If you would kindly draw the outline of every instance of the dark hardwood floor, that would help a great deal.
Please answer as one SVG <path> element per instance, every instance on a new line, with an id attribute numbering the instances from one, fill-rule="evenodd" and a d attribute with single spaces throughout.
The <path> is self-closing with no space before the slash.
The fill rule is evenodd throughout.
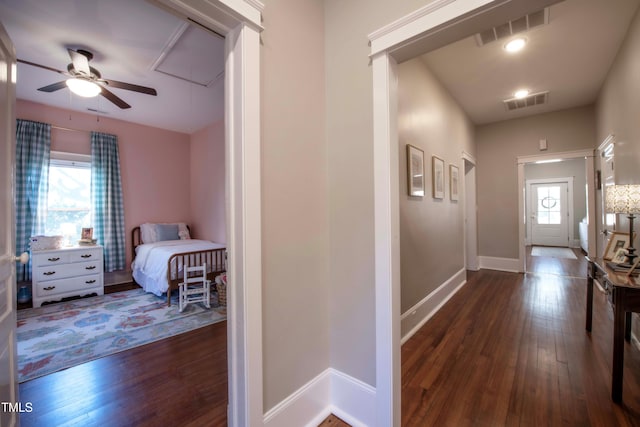
<path id="1" fill-rule="evenodd" d="M 441 308 L 402 348 L 402 426 L 640 426 L 640 351 L 630 343 L 625 346 L 624 393 L 622 406 L 610 400 L 612 349 L 612 311 L 605 294 L 597 291 L 594 300 L 594 326 L 591 335 L 584 332 L 586 281 L 579 255 L 577 265 L 544 257 L 534 257 L 528 265 L 534 272 L 526 275 L 485 270 L 469 274 L 468 283 Z M 33 412 L 21 415 L 22 426 L 226 426 L 227 383 L 226 321 L 165 340 L 113 355 L 20 384 L 20 401 L 33 403 Z M 348 426 L 341 419 L 331 416 L 320 425 Z"/>
<path id="2" fill-rule="evenodd" d="M 640 350 L 626 343 L 624 377 L 624 403 L 618 406 L 610 399 L 612 352 L 612 311 L 605 295 L 599 291 L 594 299 L 594 325 L 592 335 L 585 332 L 586 279 L 562 276 L 558 274 L 520 274 L 483 270 L 470 274 L 468 283 L 402 347 L 402 426 L 640 426 Z"/>
<path id="3" fill-rule="evenodd" d="M 206 327 L 109 356 L 20 384 L 19 390 L 21 402 L 32 402 L 33 412 L 21 414 L 21 426 L 168 426 L 225 426 L 227 418 L 227 363 L 226 322 L 221 322 Z"/>
<path id="4" fill-rule="evenodd" d="M 585 253 L 579 248 L 573 248 L 571 249 L 576 257 L 576 259 L 559 258 L 542 256 L 531 256 L 532 246 L 526 246 L 526 271 L 530 273 L 543 274 L 553 274 L 562 276 L 579 277 L 581 278 L 586 277 L 588 264 Z"/>

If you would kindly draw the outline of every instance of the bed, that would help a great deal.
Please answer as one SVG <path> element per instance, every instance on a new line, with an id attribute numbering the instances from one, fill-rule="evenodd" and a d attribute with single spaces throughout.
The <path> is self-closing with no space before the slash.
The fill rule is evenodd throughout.
<path id="1" fill-rule="evenodd" d="M 207 263 L 207 278 L 213 281 L 216 276 L 226 271 L 226 250 L 225 245 L 205 240 L 191 239 L 189 227 L 182 223 L 170 224 L 153 224 L 147 223 L 132 229 L 132 273 L 134 281 L 146 291 L 161 296 L 166 292 L 169 307 L 171 291 L 178 289 L 178 285 L 182 279 L 184 266 L 195 266 Z M 175 234 L 173 226 L 178 226 Z M 172 230 L 167 232 L 163 230 Z"/>

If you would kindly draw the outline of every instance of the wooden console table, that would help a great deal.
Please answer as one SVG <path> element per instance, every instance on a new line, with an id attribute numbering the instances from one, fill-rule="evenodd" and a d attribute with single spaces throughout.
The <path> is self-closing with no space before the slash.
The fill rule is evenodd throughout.
<path id="1" fill-rule="evenodd" d="M 627 277 L 625 273 L 616 272 L 606 266 L 606 260 L 587 258 L 589 264 L 588 271 L 586 317 L 586 331 L 591 332 L 592 326 L 593 292 L 594 280 L 598 280 L 609 294 L 613 305 L 614 315 L 612 385 L 611 396 L 613 401 L 619 404 L 622 400 L 623 385 L 624 341 L 629 341 L 631 334 L 631 312 L 640 312 L 640 277 Z"/>

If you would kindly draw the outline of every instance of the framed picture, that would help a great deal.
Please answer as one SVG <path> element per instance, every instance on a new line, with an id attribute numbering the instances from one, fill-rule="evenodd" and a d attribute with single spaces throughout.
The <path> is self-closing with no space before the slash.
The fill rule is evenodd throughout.
<path id="1" fill-rule="evenodd" d="M 621 264 L 625 262 L 626 258 L 627 251 L 623 248 L 619 248 L 616 252 L 611 261 L 617 264 Z"/>
<path id="2" fill-rule="evenodd" d="M 450 199 L 453 201 L 458 201 L 459 197 L 459 168 L 454 165 L 450 165 Z"/>
<path id="3" fill-rule="evenodd" d="M 445 176 L 445 165 L 444 160 L 436 156 L 432 156 L 432 186 L 433 198 L 440 199 L 444 199 L 444 190 L 445 182 L 444 183 Z"/>
<path id="4" fill-rule="evenodd" d="M 407 143 L 407 166 L 408 188 L 408 193 L 410 196 L 423 197 L 425 193 L 424 166 L 424 152 L 420 149 Z"/>
<path id="5" fill-rule="evenodd" d="M 84 240 L 92 240 L 93 238 L 93 228 L 82 228 L 81 235 L 81 239 Z"/>
<path id="6" fill-rule="evenodd" d="M 612 232 L 603 255 L 603 259 L 608 260 L 612 260 L 616 256 L 619 249 L 625 249 L 629 247 L 629 233 Z"/>

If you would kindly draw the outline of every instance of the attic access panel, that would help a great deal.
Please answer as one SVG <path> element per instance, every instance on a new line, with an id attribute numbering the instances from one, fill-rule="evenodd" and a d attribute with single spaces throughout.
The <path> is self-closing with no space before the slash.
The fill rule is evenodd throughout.
<path id="1" fill-rule="evenodd" d="M 167 44 L 158 59 L 152 67 L 155 71 L 205 87 L 210 87 L 224 75 L 225 66 L 224 59 L 224 38 L 210 32 L 196 25 L 185 22 Z"/>

